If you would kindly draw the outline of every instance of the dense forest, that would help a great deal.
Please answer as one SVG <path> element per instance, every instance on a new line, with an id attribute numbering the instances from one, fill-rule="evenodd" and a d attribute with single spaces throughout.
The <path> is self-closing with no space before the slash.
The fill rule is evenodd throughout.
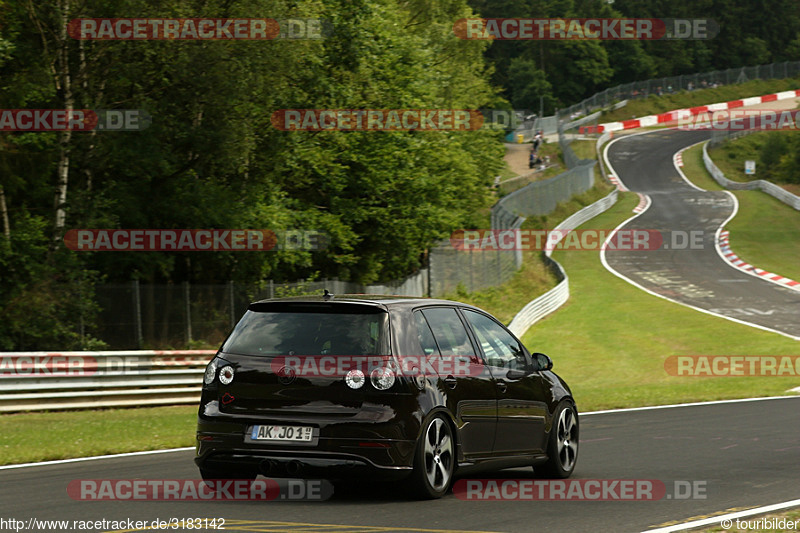
<path id="1" fill-rule="evenodd" d="M 634 17 L 639 18 L 709 18 L 716 22 L 720 31 L 714 38 L 703 40 L 673 40 L 495 41 L 485 54 L 494 70 L 491 83 L 504 89 L 503 95 L 516 107 L 539 110 L 540 97 L 544 99 L 545 114 L 552 114 L 555 108 L 569 106 L 605 88 L 634 81 L 800 59 L 800 3 L 794 0 L 526 0 L 471 0 L 470 4 L 482 17 L 591 18 Z"/>
<path id="2" fill-rule="evenodd" d="M 0 349 L 75 346 L 77 315 L 90 322 L 94 310 L 93 285 L 105 281 L 222 283 L 333 277 L 366 283 L 400 278 L 423 266 L 428 247 L 454 229 L 482 224 L 493 200 L 492 181 L 503 165 L 503 131 L 285 132 L 270 125 L 271 114 L 278 109 L 469 109 L 536 108 L 543 97 L 547 111 L 576 102 L 607 86 L 640 79 L 800 58 L 800 11 L 796 0 L 615 0 L 496 0 L 302 0 L 298 1 L 242 0 L 0 0 L 0 109 L 137 109 L 153 118 L 143 131 L 39 132 L 0 132 Z M 474 16 L 531 17 L 714 17 L 722 28 L 718 37 L 710 41 L 498 42 L 460 40 L 453 33 L 453 22 Z M 325 232 L 331 241 L 325 250 L 242 253 L 75 252 L 64 247 L 64 232 L 76 228 L 240 228 L 305 229 Z M 155 17 L 323 18 L 333 31 L 319 39 L 275 39 L 267 41 L 81 40 L 70 37 L 66 25 L 75 18 Z"/>

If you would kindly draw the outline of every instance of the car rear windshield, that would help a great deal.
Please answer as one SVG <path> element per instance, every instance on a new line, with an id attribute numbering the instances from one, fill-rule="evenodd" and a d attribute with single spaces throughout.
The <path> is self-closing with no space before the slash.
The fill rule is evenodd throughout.
<path id="1" fill-rule="evenodd" d="M 294 305 L 278 310 L 248 310 L 223 345 L 222 351 L 226 353 L 249 355 L 277 356 L 298 355 L 388 355 L 388 315 L 384 310 L 362 306 L 340 306 L 336 309 L 330 306 Z"/>

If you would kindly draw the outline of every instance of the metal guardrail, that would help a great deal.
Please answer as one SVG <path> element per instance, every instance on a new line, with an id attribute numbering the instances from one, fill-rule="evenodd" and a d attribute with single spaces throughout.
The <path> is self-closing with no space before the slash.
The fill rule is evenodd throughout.
<path id="1" fill-rule="evenodd" d="M 714 163 L 707 152 L 708 142 L 703 145 L 703 160 L 706 168 L 718 184 L 727 189 L 742 190 L 760 190 L 797 210 L 800 210 L 800 197 L 791 193 L 769 181 L 763 180 L 756 180 L 744 183 L 733 181 L 727 178 L 724 174 Z"/>
<path id="2" fill-rule="evenodd" d="M 551 258 L 552 250 L 548 249 L 544 252 L 546 257 L 560 274 L 561 280 L 558 285 L 549 291 L 528 303 L 521 311 L 517 313 L 510 323 L 509 328 L 516 336 L 521 337 L 527 330 L 531 326 L 538 321 L 556 310 L 569 299 L 569 283 L 567 274 L 561 265 Z M 574 229 L 608 209 L 615 204 L 618 198 L 618 190 L 615 189 L 607 196 L 573 214 L 558 225 L 553 230 L 559 238 L 552 241 L 553 246 L 559 242 L 568 235 L 569 231 Z M 548 235 L 548 243 L 551 242 Z"/>
<path id="3" fill-rule="evenodd" d="M 131 351 L 97 352 L 0 352 L 0 412 L 8 412 L 187 404 L 198 403 L 202 384 L 202 377 L 205 367 L 216 351 L 212 350 L 192 350 L 170 351 L 135 350 Z"/>
<path id="4" fill-rule="evenodd" d="M 602 146 L 612 138 L 613 132 L 607 131 L 598 137 L 596 144 L 596 151 L 598 163 L 603 177 L 606 182 L 610 183 L 608 172 L 606 168 L 604 160 L 602 156 Z"/>

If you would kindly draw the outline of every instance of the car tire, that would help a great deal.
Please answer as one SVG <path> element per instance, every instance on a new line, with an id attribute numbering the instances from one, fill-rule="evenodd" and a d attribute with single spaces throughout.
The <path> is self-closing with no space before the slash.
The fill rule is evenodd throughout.
<path id="1" fill-rule="evenodd" d="M 548 460 L 544 463 L 534 467 L 535 474 L 539 477 L 551 479 L 566 479 L 573 473 L 578 456 L 579 438 L 579 426 L 577 410 L 571 401 L 562 401 L 558 406 L 554 414 L 552 427 L 549 435 L 547 448 Z"/>
<path id="2" fill-rule="evenodd" d="M 456 448 L 452 428 L 446 419 L 441 415 L 436 415 L 427 422 L 417 444 L 414 459 L 414 467 L 409 480 L 411 494 L 422 499 L 434 499 L 441 498 L 448 490 L 452 482 L 455 469 L 456 458 L 455 453 Z"/>

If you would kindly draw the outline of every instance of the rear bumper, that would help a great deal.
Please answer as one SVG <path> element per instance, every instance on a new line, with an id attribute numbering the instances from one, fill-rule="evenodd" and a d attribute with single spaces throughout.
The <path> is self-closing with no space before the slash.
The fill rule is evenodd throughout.
<path id="1" fill-rule="evenodd" d="M 369 476 L 377 479 L 394 480 L 401 479 L 409 475 L 412 470 L 410 466 L 384 466 L 375 464 L 362 456 L 351 454 L 317 452 L 293 453 L 282 451 L 252 450 L 228 450 L 224 451 L 212 451 L 203 457 L 199 455 L 194 459 L 198 466 L 222 473 L 230 473 L 233 477 L 238 472 L 246 472 L 263 475 L 272 478 L 313 478 L 342 479 Z"/>
<path id="2" fill-rule="evenodd" d="M 354 420 L 344 421 L 339 418 L 316 417 L 312 419 L 294 418 L 289 420 L 282 418 L 256 419 L 212 411 L 214 416 L 208 416 L 209 410 L 205 410 L 198 419 L 195 462 L 198 466 L 223 473 L 232 472 L 255 472 L 272 477 L 318 477 L 328 478 L 357 476 L 366 474 L 392 479 L 405 477 L 412 469 L 418 425 L 407 420 L 377 417 L 379 421 Z M 255 441 L 250 437 L 254 424 L 283 424 L 312 426 L 314 437 L 311 443 L 283 443 Z"/>

